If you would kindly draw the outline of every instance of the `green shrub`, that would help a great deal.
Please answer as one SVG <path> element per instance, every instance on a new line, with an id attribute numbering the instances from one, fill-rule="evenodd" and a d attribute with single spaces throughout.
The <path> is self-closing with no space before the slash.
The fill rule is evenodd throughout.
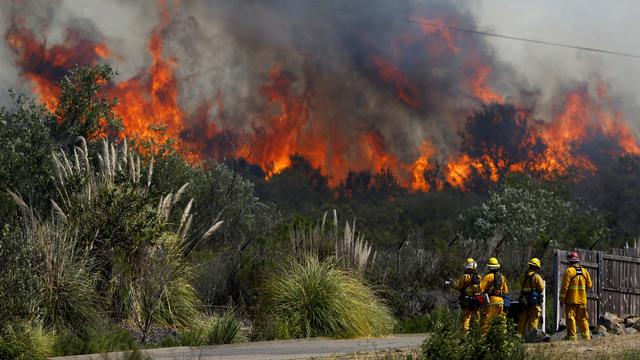
<path id="1" fill-rule="evenodd" d="M 376 294 L 357 277 L 336 267 L 332 260 L 319 261 L 311 256 L 300 261 L 290 260 L 266 282 L 258 320 L 259 335 L 263 338 L 297 338 L 321 336 L 341 338 L 382 335 L 390 333 L 395 323 L 390 311 L 379 299 Z"/>
<path id="2" fill-rule="evenodd" d="M 248 340 L 246 335 L 241 327 L 241 323 L 236 312 L 232 309 L 210 317 L 206 317 L 196 322 L 190 327 L 180 332 L 178 337 L 181 345 L 186 346 L 199 346 L 219 344 L 226 344 L 244 342 Z"/>
<path id="3" fill-rule="evenodd" d="M 241 326 L 242 324 L 235 311 L 231 309 L 216 317 L 208 333 L 209 344 L 228 344 L 248 341 L 247 340 L 246 336 L 242 330 Z"/>
<path id="4" fill-rule="evenodd" d="M 41 324 L 27 323 L 22 322 L 20 323 L 11 323 L 4 326 L 0 338 L 0 359 L 15 359 L 34 360 L 47 359 L 52 353 L 52 347 L 54 335 L 46 331 Z"/>
<path id="5" fill-rule="evenodd" d="M 477 324 L 467 333 L 462 333 L 456 324 L 444 324 L 436 330 L 434 334 L 425 341 L 422 347 L 424 360 L 434 359 L 455 360 L 523 360 L 525 356 L 523 343 L 513 324 L 501 318 L 496 318 L 486 336 L 481 334 Z"/>
<path id="6" fill-rule="evenodd" d="M 54 353 L 58 356 L 62 356 L 84 354 L 103 353 L 107 352 L 137 350 L 138 346 L 137 340 L 130 332 L 123 328 L 113 325 L 109 325 L 101 328 L 84 330 L 80 332 L 71 330 L 64 330 L 60 332 L 53 347 Z"/>
<path id="7" fill-rule="evenodd" d="M 451 309 L 447 307 L 436 307 L 431 311 L 413 318 L 399 320 L 396 324 L 394 332 L 399 333 L 421 333 L 432 332 L 450 323 L 452 329 L 460 325 L 460 314 L 459 310 Z"/>
<path id="8" fill-rule="evenodd" d="M 8 226 L 0 226 L 0 325 L 12 319 L 21 318 L 31 318 L 38 303 L 40 290 L 39 288 L 40 282 L 37 276 L 37 263 L 33 263 L 35 250 L 32 245 L 24 241 L 19 230 Z"/>

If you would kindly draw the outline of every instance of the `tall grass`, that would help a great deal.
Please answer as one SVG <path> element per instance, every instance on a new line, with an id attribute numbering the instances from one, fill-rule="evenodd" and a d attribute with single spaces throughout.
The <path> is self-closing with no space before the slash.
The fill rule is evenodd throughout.
<path id="1" fill-rule="evenodd" d="M 229 309 L 221 313 L 204 317 L 179 333 L 179 338 L 180 344 L 184 346 L 199 346 L 219 344 L 227 344 L 243 342 L 248 340 L 236 311 L 233 309 Z"/>
<path id="2" fill-rule="evenodd" d="M 380 300 L 374 292 L 357 277 L 337 267 L 333 260 L 320 261 L 313 257 L 309 256 L 302 260 L 291 260 L 267 281 L 259 313 L 258 330 L 262 338 L 298 338 L 322 336 L 341 338 L 374 336 L 387 334 L 393 329 L 394 319 L 390 311 Z"/>
<path id="3" fill-rule="evenodd" d="M 343 229 L 341 232 L 336 209 L 333 213 L 332 225 L 328 224 L 327 219 L 327 213 L 325 213 L 322 219 L 316 224 L 310 228 L 303 225 L 293 226 L 290 232 L 290 237 L 294 255 L 300 259 L 307 257 L 314 257 L 322 260 L 330 257 L 334 257 L 341 268 L 349 270 L 359 275 L 363 274 L 368 264 L 372 263 L 375 259 L 376 254 L 373 252 L 372 247 L 366 240 L 363 234 L 356 232 L 356 223 L 354 219 L 352 223 L 346 221 Z"/>
<path id="4" fill-rule="evenodd" d="M 0 332 L 0 359 L 25 359 L 34 360 L 47 359 L 52 353 L 52 348 L 54 340 L 54 335 L 43 328 L 42 324 L 37 323 L 19 322 L 14 323 L 9 323 L 4 325 Z"/>

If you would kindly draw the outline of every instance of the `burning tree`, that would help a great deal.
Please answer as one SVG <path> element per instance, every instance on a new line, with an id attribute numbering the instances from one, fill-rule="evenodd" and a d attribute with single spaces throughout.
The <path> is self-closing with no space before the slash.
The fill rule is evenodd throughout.
<path id="1" fill-rule="evenodd" d="M 530 170 L 530 164 L 544 152 L 545 146 L 541 138 L 537 136 L 531 131 L 527 113 L 517 110 L 513 105 L 507 104 L 491 103 L 482 107 L 467 119 L 464 129 L 459 134 L 462 140 L 461 153 L 471 158 L 473 171 L 483 179 L 490 179 L 495 182 L 503 179 L 511 172 Z"/>

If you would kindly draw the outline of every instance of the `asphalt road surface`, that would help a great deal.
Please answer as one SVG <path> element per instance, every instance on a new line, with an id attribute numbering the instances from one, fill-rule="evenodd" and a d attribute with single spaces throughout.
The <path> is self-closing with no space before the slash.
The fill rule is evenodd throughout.
<path id="1" fill-rule="evenodd" d="M 158 349 L 143 350 L 143 358 L 150 357 L 154 359 L 188 359 L 217 360 L 265 360 L 304 359 L 356 353 L 369 353 L 384 350 L 418 348 L 427 336 L 424 334 L 413 334 L 409 335 L 396 335 L 382 338 L 343 340 L 316 339 L 260 342 L 200 347 L 181 347 Z M 80 360 L 129 359 L 128 353 L 110 353 L 106 354 L 83 355 L 53 358 L 63 360 Z"/>

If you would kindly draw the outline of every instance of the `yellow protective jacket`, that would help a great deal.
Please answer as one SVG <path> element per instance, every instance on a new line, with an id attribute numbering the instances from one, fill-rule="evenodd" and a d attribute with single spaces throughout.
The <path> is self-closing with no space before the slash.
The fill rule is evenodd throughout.
<path id="1" fill-rule="evenodd" d="M 586 291 L 592 287 L 592 281 L 589 273 L 586 268 L 582 267 L 579 265 L 571 265 L 565 272 L 563 276 L 561 289 L 560 290 L 560 301 L 566 304 L 578 304 L 583 305 L 587 304 L 587 298 Z M 581 269 L 582 274 L 578 274 L 578 269 Z"/>
<path id="2" fill-rule="evenodd" d="M 484 276 L 481 282 L 480 287 L 481 291 L 489 295 L 490 301 L 490 305 L 503 305 L 504 303 L 502 296 L 508 294 L 508 287 L 506 279 L 502 274 L 502 285 L 500 289 L 494 289 L 494 279 L 495 273 L 491 272 Z"/>
<path id="3" fill-rule="evenodd" d="M 542 277 L 540 274 L 533 271 L 528 271 L 523 279 L 521 283 L 521 293 L 527 293 L 532 291 L 536 291 L 542 294 L 544 293 L 544 282 Z"/>
<path id="4" fill-rule="evenodd" d="M 481 294 L 480 285 L 481 280 L 482 282 L 482 277 L 479 273 L 477 275 L 480 281 L 479 280 L 478 284 L 473 284 L 473 280 L 472 273 L 465 273 L 456 281 L 455 285 L 455 289 L 459 291 L 462 295 L 467 296 L 472 296 L 476 295 Z"/>

